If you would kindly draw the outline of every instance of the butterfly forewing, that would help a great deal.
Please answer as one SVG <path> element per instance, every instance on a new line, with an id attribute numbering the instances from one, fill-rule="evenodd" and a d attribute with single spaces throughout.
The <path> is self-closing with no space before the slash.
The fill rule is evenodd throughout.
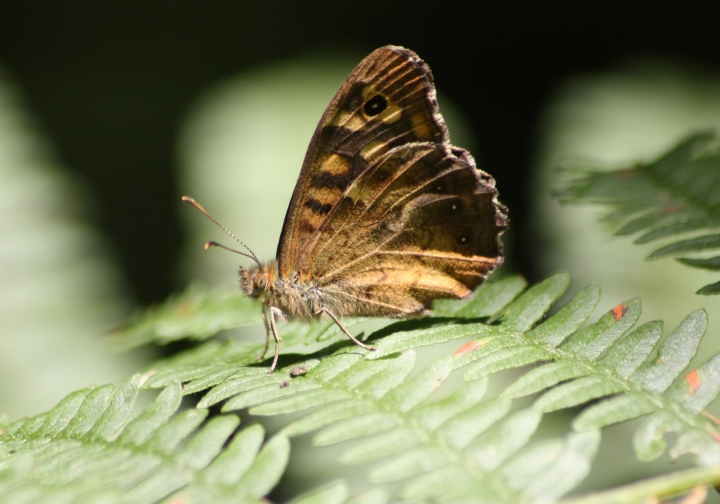
<path id="1" fill-rule="evenodd" d="M 393 148 L 413 142 L 447 143 L 447 130 L 437 108 L 432 77 L 428 67 L 410 50 L 389 46 L 376 50 L 362 61 L 343 84 L 329 105 L 312 138 L 285 220 L 278 248 L 279 274 L 285 277 L 299 270 L 298 260 L 311 239 L 354 181 L 376 160 Z"/>

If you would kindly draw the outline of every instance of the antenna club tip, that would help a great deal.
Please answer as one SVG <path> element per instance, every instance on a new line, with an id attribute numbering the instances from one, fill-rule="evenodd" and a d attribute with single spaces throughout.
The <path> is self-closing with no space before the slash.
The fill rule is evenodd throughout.
<path id="1" fill-rule="evenodd" d="M 204 248 L 204 250 L 208 250 L 213 246 L 213 242 L 212 241 L 208 241 L 210 242 L 205 243 Z"/>
<path id="2" fill-rule="evenodd" d="M 181 197 L 182 201 L 184 201 L 194 203 L 195 201 L 192 197 L 188 196 L 183 196 Z"/>

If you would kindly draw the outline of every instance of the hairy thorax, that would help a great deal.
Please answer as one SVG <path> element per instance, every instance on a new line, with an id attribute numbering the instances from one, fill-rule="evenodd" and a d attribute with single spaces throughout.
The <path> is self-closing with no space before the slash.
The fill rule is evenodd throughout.
<path id="1" fill-rule="evenodd" d="M 328 306 L 328 299 L 313 283 L 300 281 L 297 275 L 293 274 L 288 278 L 281 278 L 278 273 L 276 260 L 264 264 L 260 264 L 247 269 L 242 266 L 239 267 L 240 287 L 248 297 L 262 301 L 264 305 L 279 309 L 287 319 L 312 320 L 320 317 L 323 306 Z"/>

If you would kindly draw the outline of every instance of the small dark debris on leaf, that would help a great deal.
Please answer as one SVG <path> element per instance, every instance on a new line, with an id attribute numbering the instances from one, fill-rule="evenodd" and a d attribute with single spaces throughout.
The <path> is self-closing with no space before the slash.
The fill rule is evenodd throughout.
<path id="1" fill-rule="evenodd" d="M 291 369 L 290 372 L 291 377 L 295 377 L 307 374 L 308 368 L 304 366 L 296 366 Z"/>
<path id="2" fill-rule="evenodd" d="M 290 384 L 290 382 L 286 380 L 284 380 L 280 382 L 279 387 L 282 388 L 288 387 Z"/>

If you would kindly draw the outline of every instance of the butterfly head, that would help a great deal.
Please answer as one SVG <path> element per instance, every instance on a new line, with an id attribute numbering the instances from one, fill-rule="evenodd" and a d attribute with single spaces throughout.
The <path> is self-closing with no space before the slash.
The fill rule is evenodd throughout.
<path id="1" fill-rule="evenodd" d="M 242 291 L 249 297 L 255 299 L 261 298 L 266 299 L 271 295 L 273 289 L 275 277 L 275 264 L 272 262 L 265 264 L 259 263 L 248 269 L 242 266 L 239 267 L 240 286 Z"/>

